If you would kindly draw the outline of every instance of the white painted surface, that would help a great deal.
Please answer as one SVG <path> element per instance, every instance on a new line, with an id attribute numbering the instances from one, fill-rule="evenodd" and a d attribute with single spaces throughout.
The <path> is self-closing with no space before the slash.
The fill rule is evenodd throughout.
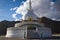
<path id="1" fill-rule="evenodd" d="M 17 23 L 16 22 L 15 27 L 20 27 L 22 23 Z"/>
<path id="2" fill-rule="evenodd" d="M 52 37 L 52 34 L 51 29 L 47 28 L 39 28 L 38 33 L 40 37 Z"/>
<path id="3" fill-rule="evenodd" d="M 23 29 L 12 27 L 14 28 L 10 28 L 10 30 L 8 27 L 6 37 L 11 38 L 11 37 L 15 38 L 19 38 L 24 39 L 24 30 Z"/>
<path id="4" fill-rule="evenodd" d="M 16 38 L 21 38 L 22 39 L 27 38 L 27 26 L 23 26 L 25 27 L 20 27 L 16 28 L 18 27 L 14 28 L 16 27 L 10 28 L 8 28 L 7 31 L 6 37 L 11 38 L 11 37 Z M 45 37 L 51 37 L 52 35 L 51 29 L 44 27 L 37 27 L 38 30 L 35 31 L 38 33 L 39 37 L 42 37 L 40 36 Z"/>

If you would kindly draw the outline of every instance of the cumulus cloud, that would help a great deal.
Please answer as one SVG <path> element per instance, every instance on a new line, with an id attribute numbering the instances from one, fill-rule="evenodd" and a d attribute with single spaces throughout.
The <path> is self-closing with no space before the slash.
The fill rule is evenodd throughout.
<path id="1" fill-rule="evenodd" d="M 50 9 L 51 9 L 51 11 L 50 14 L 45 15 L 49 18 L 53 20 L 56 20 L 59 21 L 60 20 L 60 11 L 59 12 L 60 8 L 55 7 L 57 6 L 58 4 L 56 5 L 56 3 L 55 2 L 51 2 L 51 6 Z M 60 3 L 59 3 L 60 4 Z M 59 6 L 58 6 L 59 7 Z"/>
<path id="2" fill-rule="evenodd" d="M 14 21 L 19 21 L 19 19 L 17 19 L 16 15 L 18 14 L 13 14 L 12 17 L 16 20 Z"/>
<path id="3" fill-rule="evenodd" d="M 12 17 L 16 19 L 17 18 L 16 15 L 18 14 L 12 14 Z"/>
<path id="4" fill-rule="evenodd" d="M 15 8 L 11 8 L 10 11 L 13 11 L 17 9 L 19 7 L 13 7 Z"/>
<path id="5" fill-rule="evenodd" d="M 49 18 L 53 20 L 59 20 L 60 16 L 59 12 L 57 12 L 57 8 L 58 9 L 55 5 L 56 4 L 60 4 L 58 3 L 51 2 L 51 0 L 32 0 L 32 8 L 35 14 L 39 17 L 43 17 L 44 16 Z M 24 2 L 23 3 L 23 4 L 18 7 L 17 8 L 15 11 L 17 14 L 22 14 L 23 15 L 22 18 L 23 20 L 28 11 L 29 7 L 29 0 L 28 0 Z M 58 5 L 58 7 L 59 7 L 59 6 Z M 56 8 L 56 9 L 55 10 L 55 8 Z"/>
<path id="6" fill-rule="evenodd" d="M 17 15 L 21 15 L 19 14 L 15 13 L 17 14 L 12 14 L 12 16 L 15 20 L 16 21 L 20 21 L 21 19 L 21 17 L 18 19 Z"/>
<path id="7" fill-rule="evenodd" d="M 44 13 L 49 13 L 50 9 L 49 11 L 50 7 L 50 0 L 39 0 L 35 1 L 37 0 L 32 0 L 32 8 L 34 12 L 38 17 L 45 16 L 46 14 Z M 25 14 L 28 12 L 29 6 L 29 0 L 28 0 L 24 2 L 23 1 L 23 5 L 20 5 L 15 12 L 19 14 L 21 13 L 23 16 L 22 18 L 24 19 Z"/>
<path id="8" fill-rule="evenodd" d="M 60 13 L 60 0 L 57 0 L 57 2 L 55 2 L 55 7 L 58 13 Z"/>

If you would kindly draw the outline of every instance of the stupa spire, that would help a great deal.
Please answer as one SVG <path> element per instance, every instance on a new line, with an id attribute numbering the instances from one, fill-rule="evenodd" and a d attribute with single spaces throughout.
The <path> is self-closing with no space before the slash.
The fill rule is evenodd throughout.
<path id="1" fill-rule="evenodd" d="M 31 5 L 31 0 L 29 0 L 29 9 L 30 11 L 32 6 Z"/>

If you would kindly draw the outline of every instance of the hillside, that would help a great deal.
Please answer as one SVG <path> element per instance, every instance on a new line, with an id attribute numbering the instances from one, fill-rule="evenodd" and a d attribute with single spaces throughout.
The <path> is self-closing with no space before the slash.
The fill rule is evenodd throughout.
<path id="1" fill-rule="evenodd" d="M 41 23 L 43 23 L 45 27 L 47 27 L 51 28 L 53 33 L 60 33 L 60 21 L 51 20 L 51 19 L 45 17 L 41 17 L 43 18 L 39 18 L 41 19 Z"/>

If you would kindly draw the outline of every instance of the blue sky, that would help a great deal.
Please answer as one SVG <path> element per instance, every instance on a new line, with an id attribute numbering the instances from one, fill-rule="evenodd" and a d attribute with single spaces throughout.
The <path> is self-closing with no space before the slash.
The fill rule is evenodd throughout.
<path id="1" fill-rule="evenodd" d="M 21 3 L 22 5 L 22 1 L 27 1 L 25 0 L 14 0 L 16 1 L 10 0 L 0 0 L 0 21 L 5 20 L 7 20 L 12 21 L 16 19 L 12 18 L 12 14 L 16 13 L 14 12 L 16 11 L 10 11 L 10 9 L 15 7 L 18 6 L 16 7 L 20 6 Z M 17 17 L 21 17 L 21 15 L 17 15 Z M 54 2 L 56 1 L 54 0 L 53 0 Z"/>
<path id="2" fill-rule="evenodd" d="M 13 8 L 17 6 L 18 7 L 21 3 L 22 1 L 26 1 L 24 0 L 16 0 L 15 2 L 12 0 L 0 0 L 0 21 L 4 20 L 8 20 L 11 21 L 15 19 L 12 18 L 12 14 L 16 12 L 12 11 L 10 11 L 10 8 Z M 18 14 L 17 16 L 19 16 Z"/>

